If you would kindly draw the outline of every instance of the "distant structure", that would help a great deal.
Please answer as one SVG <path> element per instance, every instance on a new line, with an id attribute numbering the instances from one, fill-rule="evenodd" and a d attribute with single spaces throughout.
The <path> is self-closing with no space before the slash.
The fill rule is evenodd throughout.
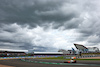
<path id="1" fill-rule="evenodd" d="M 77 49 L 78 54 L 79 52 L 86 53 L 98 53 L 99 52 L 99 48 L 95 47 L 88 47 L 88 48 L 83 45 L 78 44 L 74 44 Z"/>
<path id="2" fill-rule="evenodd" d="M 29 49 L 28 52 L 29 54 L 40 55 L 63 55 L 63 52 L 35 52 L 34 49 Z"/>
<path id="3" fill-rule="evenodd" d="M 88 52 L 99 52 L 99 48 L 95 47 L 88 47 Z"/>
<path id="4" fill-rule="evenodd" d="M 75 56 L 76 52 L 74 48 L 72 48 L 72 51 Z"/>
<path id="5" fill-rule="evenodd" d="M 28 53 L 34 54 L 34 49 L 30 49 L 29 48 Z"/>
<path id="6" fill-rule="evenodd" d="M 4 50 L 0 50 L 0 57 L 4 57 L 15 56 L 22 56 L 26 55 L 26 53 L 22 51 L 10 51 Z"/>
<path id="7" fill-rule="evenodd" d="M 71 50 L 59 49 L 58 52 L 63 52 L 64 56 L 65 55 L 73 54 L 73 50 Z"/>
<path id="8" fill-rule="evenodd" d="M 34 52 L 34 55 L 63 55 L 63 52 Z"/>
<path id="9" fill-rule="evenodd" d="M 77 49 L 77 53 L 81 52 L 84 53 L 88 53 L 88 48 L 82 45 L 78 44 L 74 44 Z"/>

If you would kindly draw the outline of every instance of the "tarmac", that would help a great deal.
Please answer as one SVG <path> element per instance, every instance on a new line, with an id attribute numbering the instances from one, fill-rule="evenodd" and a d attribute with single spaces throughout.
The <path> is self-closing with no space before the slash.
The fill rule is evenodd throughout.
<path id="1" fill-rule="evenodd" d="M 36 63 L 32 62 L 29 62 L 23 61 L 19 59 L 12 59 L 10 60 L 0 60 L 0 64 L 1 66 L 0 67 L 66 67 L 66 66 L 69 67 L 91 67 L 89 66 L 94 67 L 100 67 L 100 61 L 94 61 L 96 60 L 91 61 L 85 60 L 77 61 L 77 63 L 63 63 L 65 61 L 61 60 L 48 60 L 44 59 L 46 60 L 42 59 L 28 59 L 26 60 L 33 61 L 39 61 Z M 38 63 L 39 62 L 47 62 L 51 64 L 42 63 Z M 56 63 L 57 64 L 52 64 L 52 63 Z M 59 64 L 57 63 L 61 63 L 62 64 Z M 4 66 L 4 65 L 5 65 L 6 66 Z"/>

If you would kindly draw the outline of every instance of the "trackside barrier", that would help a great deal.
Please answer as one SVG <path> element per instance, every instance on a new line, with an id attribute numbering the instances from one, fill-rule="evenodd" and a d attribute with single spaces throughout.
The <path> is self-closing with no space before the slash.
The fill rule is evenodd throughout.
<path id="1" fill-rule="evenodd" d="M 84 55 L 82 56 L 78 56 L 75 58 L 81 58 L 92 57 L 100 57 L 100 55 Z"/>
<path id="2" fill-rule="evenodd" d="M 17 59 L 20 58 L 18 59 L 23 58 L 38 58 L 51 57 L 60 57 L 58 56 L 23 56 L 21 57 L 0 57 L 0 59 Z"/>
<path id="3" fill-rule="evenodd" d="M 51 57 L 58 57 L 62 55 L 53 56 L 55 55 L 51 56 L 28 56 L 16 57 L 0 57 L 0 59 L 14 59 L 17 58 L 15 59 L 22 58 L 38 58 Z M 76 58 L 80 58 L 93 57 L 100 57 L 100 55 L 84 55 L 82 56 L 76 56 Z M 72 57 L 66 57 L 66 59 L 70 59 Z"/>
<path id="4" fill-rule="evenodd" d="M 81 56 L 75 56 L 77 58 L 82 58 L 93 57 L 100 57 L 100 55 L 83 55 Z M 67 59 L 71 59 L 71 57 L 74 57 L 72 56 L 67 56 L 63 58 Z"/>

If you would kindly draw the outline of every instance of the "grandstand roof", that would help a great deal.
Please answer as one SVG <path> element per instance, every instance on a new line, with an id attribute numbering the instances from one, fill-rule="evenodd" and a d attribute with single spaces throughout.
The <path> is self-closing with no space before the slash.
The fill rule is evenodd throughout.
<path id="1" fill-rule="evenodd" d="M 77 49 L 83 49 L 81 50 L 85 49 L 89 49 L 88 48 L 82 45 L 78 44 L 74 44 Z"/>

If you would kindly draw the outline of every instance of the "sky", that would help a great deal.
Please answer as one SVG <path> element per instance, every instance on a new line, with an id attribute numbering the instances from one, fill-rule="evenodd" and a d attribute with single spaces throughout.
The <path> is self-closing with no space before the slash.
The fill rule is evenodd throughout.
<path id="1" fill-rule="evenodd" d="M 88 47 L 98 47 L 100 50 L 100 0 L 0 0 L 0 49 L 26 50 L 30 49 L 34 49 L 34 51 L 49 52 L 54 52 L 59 50 L 60 49 L 70 50 L 73 46 L 74 49 L 76 47 L 72 44 L 74 43 L 81 44 Z"/>

